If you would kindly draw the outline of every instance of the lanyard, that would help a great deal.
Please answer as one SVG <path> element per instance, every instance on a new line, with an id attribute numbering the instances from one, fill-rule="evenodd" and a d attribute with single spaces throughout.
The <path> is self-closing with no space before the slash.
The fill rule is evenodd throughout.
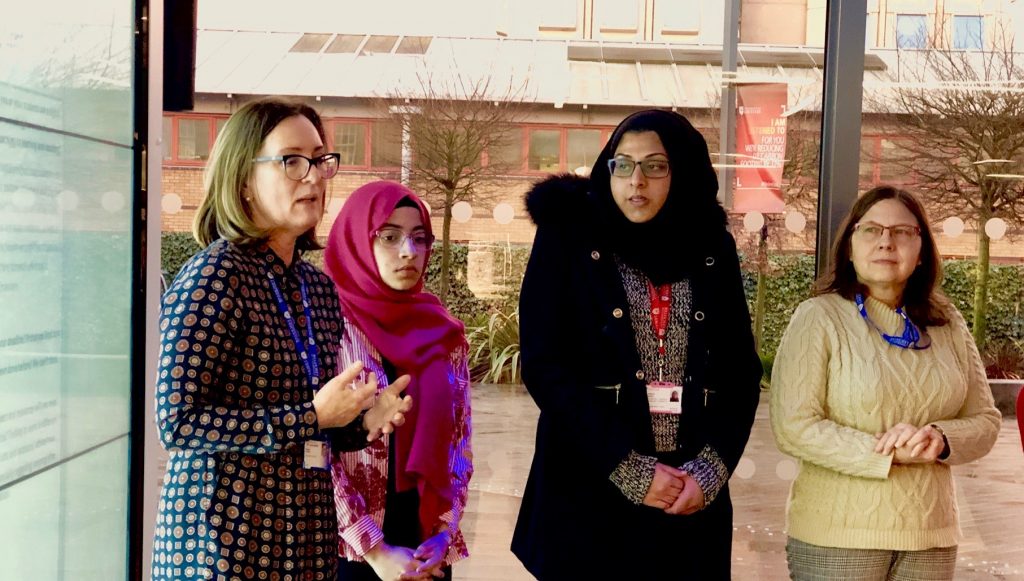
<path id="1" fill-rule="evenodd" d="M 888 335 L 871 320 L 867 313 L 865 302 L 862 294 L 858 293 L 855 296 L 855 301 L 858 309 L 861 315 L 881 336 L 886 342 L 894 346 L 905 349 L 920 350 L 927 349 L 930 345 L 930 341 L 923 345 L 919 344 L 922 338 L 920 332 L 906 314 L 902 307 L 896 309 L 896 313 L 902 317 L 905 323 L 901 336 L 896 336 Z"/>
<path id="2" fill-rule="evenodd" d="M 300 349 L 299 355 L 304 367 L 309 383 L 314 391 L 318 388 L 319 380 L 319 372 L 318 351 L 313 332 L 313 323 L 307 293 L 306 282 L 299 275 L 299 283 L 304 313 L 306 320 L 307 342 L 303 341 L 287 303 L 272 273 L 268 271 L 268 277 L 270 284 L 278 303 L 279 308 L 285 319 L 297 349 Z"/>
<path id="3" fill-rule="evenodd" d="M 651 316 L 652 328 L 658 341 L 659 361 L 659 381 L 663 380 L 663 374 L 666 352 L 665 341 L 671 309 L 671 283 L 656 286 L 648 279 L 647 284 L 651 305 Z"/>

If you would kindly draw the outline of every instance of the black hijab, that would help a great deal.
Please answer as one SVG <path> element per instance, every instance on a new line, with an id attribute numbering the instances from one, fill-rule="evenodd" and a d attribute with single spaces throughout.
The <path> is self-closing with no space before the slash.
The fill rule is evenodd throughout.
<path id="1" fill-rule="evenodd" d="M 727 223 L 725 211 L 717 200 L 718 183 L 705 140 L 686 118 L 676 113 L 660 110 L 645 110 L 630 115 L 617 126 L 595 163 L 590 174 L 591 191 L 598 201 L 599 212 L 610 247 L 625 263 L 639 269 L 655 284 L 679 281 L 689 275 L 697 265 L 702 265 L 705 257 L 719 245 Z M 656 132 L 666 151 L 670 166 L 670 189 L 665 203 L 656 216 L 646 223 L 631 223 L 617 206 L 611 193 L 608 160 L 613 158 L 625 132 Z"/>

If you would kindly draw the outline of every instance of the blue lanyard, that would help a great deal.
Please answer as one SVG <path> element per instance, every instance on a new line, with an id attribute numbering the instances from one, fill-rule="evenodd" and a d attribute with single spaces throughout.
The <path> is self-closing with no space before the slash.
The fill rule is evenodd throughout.
<path id="1" fill-rule="evenodd" d="M 304 312 L 306 320 L 307 342 L 303 341 L 283 295 L 278 286 L 272 272 L 268 272 L 268 278 L 272 289 L 278 302 L 279 308 L 285 319 L 296 347 L 300 349 L 299 354 L 306 372 L 307 378 L 314 391 L 318 388 L 319 378 L 318 348 L 315 342 L 310 306 L 307 294 L 306 282 L 299 275 L 299 283 Z"/>
<path id="2" fill-rule="evenodd" d="M 905 349 L 922 350 L 930 347 L 930 341 L 926 344 L 920 346 L 921 335 L 919 330 L 908 317 L 902 307 L 896 309 L 896 313 L 902 317 L 905 323 L 901 336 L 896 336 L 888 335 L 871 320 L 867 312 L 863 295 L 859 293 L 855 295 L 855 301 L 859 311 L 864 320 L 876 330 L 886 342 L 897 347 Z"/>

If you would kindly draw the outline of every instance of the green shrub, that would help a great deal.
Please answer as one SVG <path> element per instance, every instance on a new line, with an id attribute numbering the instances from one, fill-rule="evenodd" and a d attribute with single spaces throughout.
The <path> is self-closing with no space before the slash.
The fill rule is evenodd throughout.
<path id="1" fill-rule="evenodd" d="M 519 383 L 521 375 L 519 320 L 518 308 L 508 312 L 494 312 L 481 323 L 467 329 L 467 338 L 470 344 L 470 370 L 473 381 L 489 383 Z"/>

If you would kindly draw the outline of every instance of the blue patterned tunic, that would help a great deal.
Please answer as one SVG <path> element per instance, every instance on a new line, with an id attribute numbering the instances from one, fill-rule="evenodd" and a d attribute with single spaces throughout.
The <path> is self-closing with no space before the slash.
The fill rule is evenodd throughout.
<path id="1" fill-rule="evenodd" d="M 320 360 L 321 383 L 334 376 L 341 329 L 339 307 L 333 283 L 318 269 L 296 257 L 290 268 L 270 250 L 243 249 L 220 239 L 196 255 L 185 265 L 164 296 L 160 325 L 162 335 L 156 406 L 160 438 L 170 453 L 156 525 L 153 570 L 153 580 L 236 579 L 309 580 L 333 579 L 337 552 L 336 521 L 330 472 L 303 469 L 303 443 L 319 432 L 310 389 L 296 346 L 269 284 L 267 273 L 272 271 L 304 338 L 307 322 L 303 312 L 297 276 L 306 282 Z M 356 449 L 365 444 L 365 433 L 354 427 L 343 429 L 340 438 Z"/>

